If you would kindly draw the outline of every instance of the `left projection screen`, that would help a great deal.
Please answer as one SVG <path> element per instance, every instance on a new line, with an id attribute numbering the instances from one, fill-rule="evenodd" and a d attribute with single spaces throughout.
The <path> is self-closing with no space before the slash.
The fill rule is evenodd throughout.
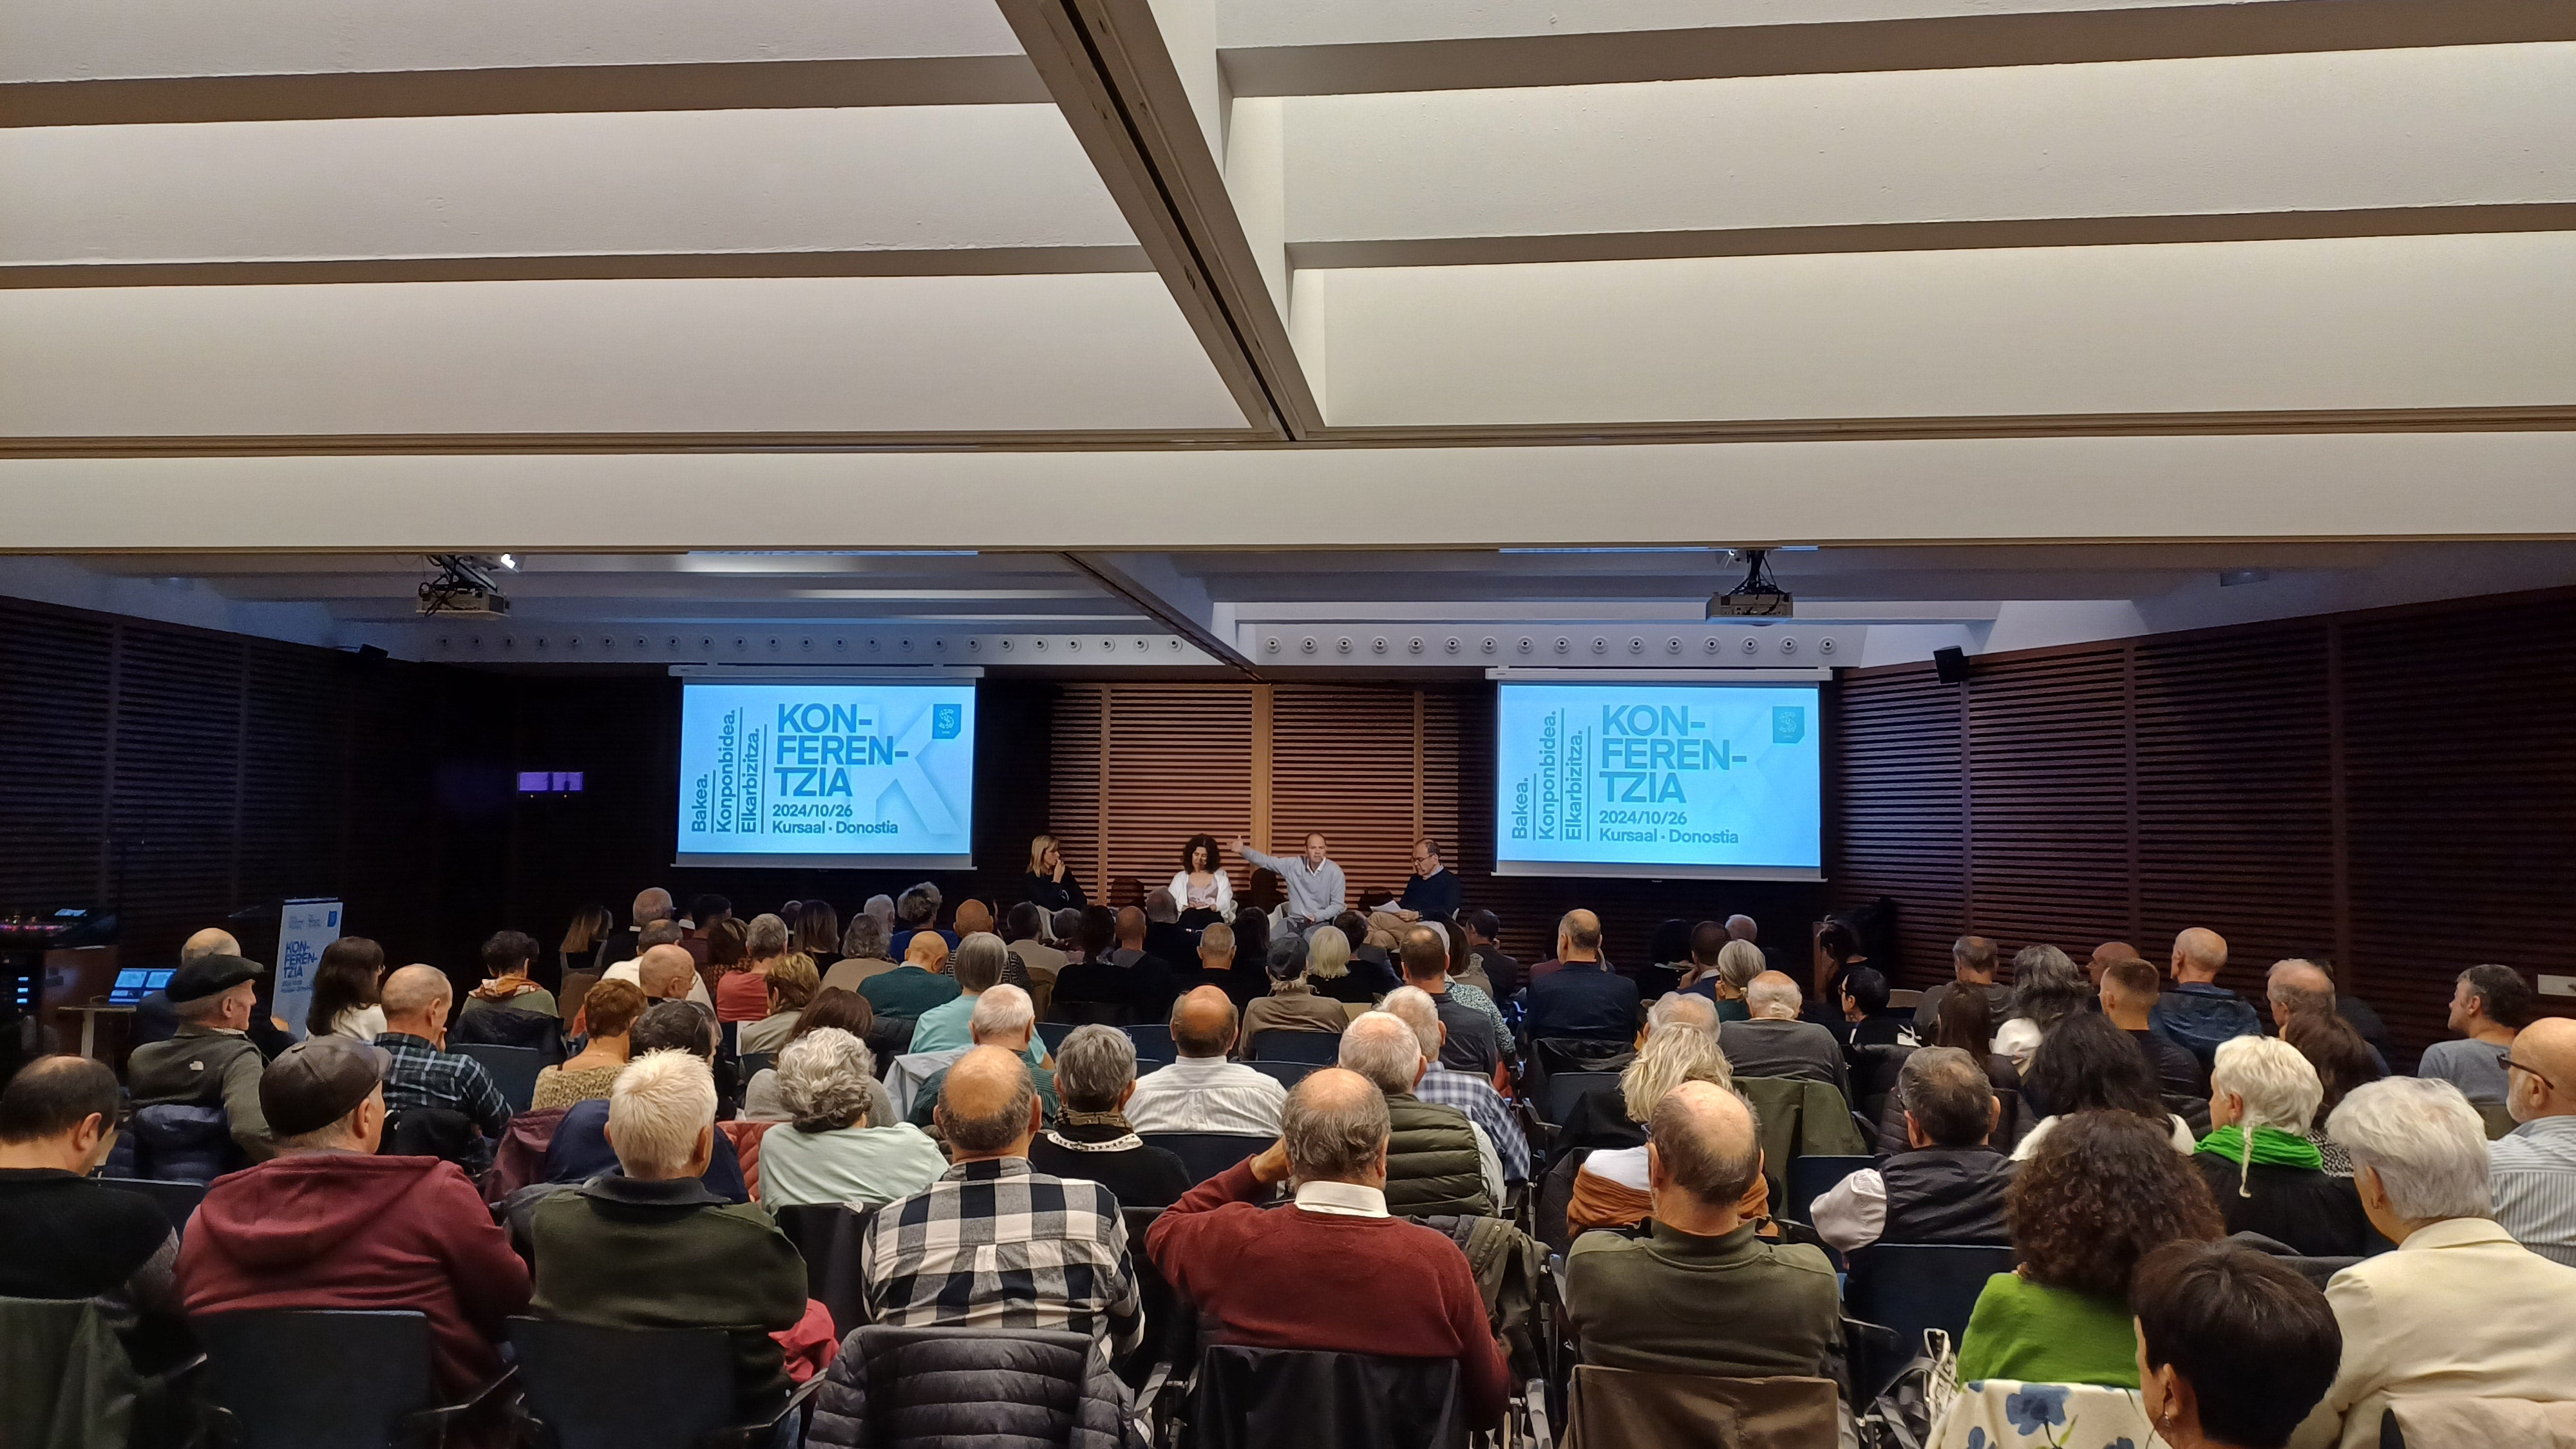
<path id="1" fill-rule="evenodd" d="M 972 683 L 823 682 L 813 683 L 719 683 L 688 681 L 683 687 L 676 864 L 962 868 L 971 866 L 976 712 Z"/>

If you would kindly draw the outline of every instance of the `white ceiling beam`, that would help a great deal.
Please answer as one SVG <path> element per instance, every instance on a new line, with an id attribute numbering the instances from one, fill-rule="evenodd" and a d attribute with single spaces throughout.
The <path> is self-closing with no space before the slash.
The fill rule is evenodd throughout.
<path id="1" fill-rule="evenodd" d="M 1257 678 L 1250 659 L 1236 647 L 1230 624 L 1201 582 L 1179 571 L 1168 556 L 1155 554 L 1088 552 L 1067 552 L 1064 561 L 1093 579 L 1104 591 L 1133 605 L 1140 613 L 1171 629 L 1204 653 L 1238 671 Z"/>

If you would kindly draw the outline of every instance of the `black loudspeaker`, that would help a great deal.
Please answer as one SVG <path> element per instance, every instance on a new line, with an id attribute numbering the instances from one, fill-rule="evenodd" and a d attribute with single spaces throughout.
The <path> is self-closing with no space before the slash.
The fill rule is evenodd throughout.
<path id="1" fill-rule="evenodd" d="M 1963 649 L 1956 647 L 1945 647 L 1934 651 L 1932 656 L 1939 682 L 1956 685 L 1969 682 L 1969 664 Z"/>

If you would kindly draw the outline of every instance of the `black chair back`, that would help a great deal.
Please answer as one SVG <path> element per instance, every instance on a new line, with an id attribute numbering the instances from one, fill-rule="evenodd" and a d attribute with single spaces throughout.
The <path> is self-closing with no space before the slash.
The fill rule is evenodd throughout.
<path id="1" fill-rule="evenodd" d="M 206 1353 L 209 1398 L 230 1417 L 233 1449 L 388 1449 L 409 1437 L 407 1418 L 439 1407 L 432 1379 L 429 1320 L 418 1311 L 248 1311 L 192 1316 L 190 1329 Z"/>
<path id="2" fill-rule="evenodd" d="M 1237 1164 L 1248 1160 L 1269 1147 L 1275 1139 L 1261 1136 L 1211 1133 L 1170 1133 L 1166 1134 L 1144 1134 L 1141 1140 L 1147 1145 L 1165 1148 L 1179 1157 L 1190 1174 L 1192 1185 L 1206 1181 Z"/>
<path id="3" fill-rule="evenodd" d="M 898 1016 L 876 1016 L 864 1038 L 875 1058 L 875 1074 L 880 1081 L 884 1080 L 894 1057 L 907 1054 L 917 1023 L 917 1018 Z"/>
<path id="4" fill-rule="evenodd" d="M 551 1015 L 502 1007 L 484 1007 L 460 1013 L 449 1034 L 449 1046 L 457 1051 L 473 1045 L 492 1045 L 524 1048 L 537 1051 L 543 1059 L 551 1061 L 559 1057 L 562 1025 L 561 1019 Z"/>
<path id="5" fill-rule="evenodd" d="M 1139 1063 L 1150 1062 L 1167 1064 L 1177 1060 L 1177 1047 L 1168 1024 L 1149 1024 L 1139 1023 L 1123 1028 L 1134 1044 Z"/>
<path id="6" fill-rule="evenodd" d="M 1292 1088 L 1305 1077 L 1322 1068 L 1320 1064 L 1297 1062 L 1257 1060 L 1244 1064 L 1282 1083 L 1283 1088 Z"/>
<path id="7" fill-rule="evenodd" d="M 1781 1215 L 1800 1222 L 1813 1224 L 1812 1205 L 1816 1199 L 1856 1172 L 1874 1166 L 1878 1159 L 1868 1156 L 1819 1156 L 1794 1157 L 1788 1164 L 1786 1201 L 1781 1208 Z"/>
<path id="8" fill-rule="evenodd" d="M 1322 1031 L 1268 1028 L 1253 1037 L 1250 1052 L 1252 1060 L 1325 1066 L 1338 1064 L 1340 1033 Z"/>
<path id="9" fill-rule="evenodd" d="M 508 1321 L 508 1338 L 515 1351 L 530 1415 L 548 1432 L 554 1449 L 692 1449 L 702 1438 L 735 1425 L 738 1418 L 732 1339 L 724 1329 L 650 1330 L 615 1329 L 519 1316 Z"/>
<path id="10" fill-rule="evenodd" d="M 1044 1020 L 1036 1024 L 1037 1035 L 1050 1055 L 1060 1049 L 1065 1039 L 1074 1028 L 1074 1023 L 1052 1020 Z"/>
<path id="11" fill-rule="evenodd" d="M 480 1064 L 513 1112 L 526 1110 L 530 1105 L 538 1072 L 546 1064 L 544 1052 L 533 1048 L 460 1042 L 453 1049 Z"/>
<path id="12" fill-rule="evenodd" d="M 1459 1372 L 1455 1359 L 1407 1359 L 1215 1344 L 1203 1351 L 1191 1419 L 1199 1449 L 1464 1449 L 1469 1428 L 1459 1401 Z"/>
<path id="13" fill-rule="evenodd" d="M 1997 1246 L 1876 1243 L 1853 1252 L 1845 1292 L 1846 1311 L 1852 1318 L 1894 1331 L 1895 1343 L 1884 1362 L 1873 1362 L 1866 1373 L 1856 1372 L 1854 1386 L 1864 1402 L 1876 1399 L 1903 1366 L 1921 1353 L 1925 1329 L 1943 1329 L 1955 1346 L 1963 1336 L 1973 1307 L 1989 1277 L 2011 1271 L 2016 1260 L 2012 1248 Z"/>
<path id="14" fill-rule="evenodd" d="M 879 1207 L 869 1204 L 781 1205 L 770 1210 L 781 1231 L 796 1245 L 807 1266 L 810 1299 L 823 1303 L 833 1319 L 836 1333 L 844 1337 L 867 1320 L 861 1260 L 863 1239 Z"/>
<path id="15" fill-rule="evenodd" d="M 389 1113 L 380 1143 L 379 1155 L 436 1157 L 463 1165 L 470 1163 L 477 1151 L 475 1123 L 458 1110 L 436 1107 L 412 1107 Z"/>
<path id="16" fill-rule="evenodd" d="M 1141 1347 L 1118 1367 L 1131 1387 L 1140 1386 L 1157 1363 L 1171 1364 L 1177 1372 L 1197 1360 L 1198 1324 L 1193 1304 L 1173 1289 L 1145 1249 L 1149 1232 L 1164 1208 L 1122 1207 L 1121 1214 L 1128 1240 L 1130 1257 L 1138 1278 L 1146 1331 Z"/>
<path id="17" fill-rule="evenodd" d="M 1587 1093 L 1596 1090 L 1616 1090 L 1620 1079 L 1619 1072 L 1562 1072 L 1548 1076 L 1536 1105 L 1540 1121 L 1555 1126 L 1564 1126 L 1580 1099 Z"/>
<path id="18" fill-rule="evenodd" d="M 1559 1073 L 1602 1072 L 1616 1073 L 1635 1060 L 1636 1052 L 1630 1039 L 1550 1038 L 1535 1039 L 1531 1050 L 1538 1071 L 1551 1076 Z"/>
<path id="19" fill-rule="evenodd" d="M 184 1237 L 186 1225 L 207 1192 L 209 1184 L 191 1181 L 107 1177 L 100 1180 L 106 1185 L 138 1193 L 152 1199 L 164 1214 L 174 1234 Z"/>
<path id="20" fill-rule="evenodd" d="M 1142 1013 L 1129 1003 L 1075 999 L 1069 1000 L 1059 994 L 1052 1001 L 1050 1011 L 1058 1020 L 1070 1026 L 1096 1024 L 1124 1028 L 1142 1020 Z"/>

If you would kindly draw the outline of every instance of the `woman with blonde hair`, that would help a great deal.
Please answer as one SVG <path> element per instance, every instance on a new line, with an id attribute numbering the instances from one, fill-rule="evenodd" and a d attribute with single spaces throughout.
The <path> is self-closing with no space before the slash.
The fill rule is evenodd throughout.
<path id="1" fill-rule="evenodd" d="M 1648 1037 L 1636 1059 L 1622 1071 L 1618 1090 L 1628 1119 L 1639 1126 L 1638 1145 L 1591 1151 L 1576 1173 L 1567 1217 L 1569 1236 L 1595 1228 L 1624 1228 L 1645 1220 L 1651 1205 L 1647 1184 L 1647 1150 L 1641 1130 L 1662 1097 L 1685 1081 L 1706 1081 L 1732 1090 L 1732 1071 L 1719 1045 L 1714 1023 L 1695 1020 L 1693 1009 L 1707 1010 L 1699 1001 L 1667 996 L 1650 1012 Z"/>
<path id="2" fill-rule="evenodd" d="M 2369 1229 L 2353 1182 L 2326 1175 L 2321 1152 L 2307 1137 L 2325 1090 L 2316 1068 L 2299 1049 L 2278 1038 L 2244 1036 L 2220 1044 L 2211 1073 L 2210 1132 L 2199 1140 L 2192 1159 L 2211 1191 L 2229 1233 L 2256 1232 L 2309 1257 L 2353 1257 L 2364 1253 Z"/>
<path id="3" fill-rule="evenodd" d="M 1022 896 L 1050 913 L 1067 909 L 1080 910 L 1089 904 L 1081 882 L 1067 866 L 1056 838 L 1049 834 L 1039 834 L 1031 840 L 1028 869 L 1022 884 Z"/>
<path id="4" fill-rule="evenodd" d="M 1715 1001 L 1719 1022 L 1749 1020 L 1750 1014 L 1745 994 L 1753 980 L 1769 968 L 1759 945 L 1747 940 L 1730 940 L 1718 953 L 1715 973 L 1706 979 L 1707 994 Z"/>
<path id="5" fill-rule="evenodd" d="M 584 972 L 597 973 L 605 969 L 599 960 L 609 940 L 619 933 L 614 914 L 605 905 L 590 905 L 576 910 L 559 945 L 559 973 Z"/>
<path id="6" fill-rule="evenodd" d="M 1340 927 L 1328 925 L 1316 928 L 1307 938 L 1307 979 L 1317 994 L 1346 1004 L 1372 1004 L 1396 983 L 1378 978 L 1387 969 L 1356 957 L 1350 935 Z"/>

